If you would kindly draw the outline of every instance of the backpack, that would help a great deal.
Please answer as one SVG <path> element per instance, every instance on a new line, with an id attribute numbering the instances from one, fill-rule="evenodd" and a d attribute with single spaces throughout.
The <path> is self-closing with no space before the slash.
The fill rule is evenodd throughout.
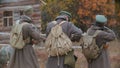
<path id="1" fill-rule="evenodd" d="M 25 22 L 24 23 L 18 24 L 16 24 L 14 25 L 10 34 L 10 44 L 13 48 L 22 49 L 25 45 L 26 42 L 27 44 L 30 40 L 30 38 L 28 38 L 25 40 L 23 40 L 23 38 L 22 29 L 23 25 L 30 24 Z"/>
<path id="2" fill-rule="evenodd" d="M 55 24 L 54 28 L 53 26 L 51 30 L 51 31 L 48 36 L 45 42 L 45 47 L 47 51 L 50 56 L 55 56 L 64 55 L 68 53 L 70 51 L 72 51 L 72 43 L 68 36 L 62 31 L 61 23 L 62 24 L 66 22 L 64 21 L 63 21 L 60 23 L 58 25 L 56 21 L 51 22 Z"/>
<path id="3" fill-rule="evenodd" d="M 82 48 L 82 52 L 88 61 L 96 59 L 96 58 L 100 55 L 102 47 L 99 48 L 97 44 L 96 43 L 96 37 L 98 34 L 98 33 L 102 32 L 100 30 L 96 30 L 96 32 L 91 36 L 92 35 L 88 35 L 88 32 L 83 34 L 81 40 L 80 41 Z"/>

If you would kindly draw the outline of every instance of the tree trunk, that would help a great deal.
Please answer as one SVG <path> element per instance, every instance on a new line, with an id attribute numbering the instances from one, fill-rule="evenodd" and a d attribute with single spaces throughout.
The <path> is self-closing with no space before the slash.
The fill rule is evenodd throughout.
<path id="1" fill-rule="evenodd" d="M 115 0 L 115 12 L 117 17 L 116 18 L 119 23 L 120 21 L 120 0 Z"/>

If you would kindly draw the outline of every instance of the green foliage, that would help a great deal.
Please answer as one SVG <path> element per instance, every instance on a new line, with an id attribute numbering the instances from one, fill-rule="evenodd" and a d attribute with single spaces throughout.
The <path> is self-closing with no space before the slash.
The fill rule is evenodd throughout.
<path id="1" fill-rule="evenodd" d="M 41 8 L 42 13 L 41 11 L 42 23 L 43 21 L 42 25 L 43 31 L 45 31 L 46 25 L 47 23 L 55 19 L 58 14 L 61 10 L 64 10 L 70 12 L 72 15 L 72 20 L 71 21 L 77 25 L 79 27 L 83 24 L 78 24 L 81 22 L 80 19 L 79 15 L 77 14 L 79 6 L 79 0 L 43 0 L 48 4 L 44 6 Z"/>
<path id="2" fill-rule="evenodd" d="M 67 2 L 59 0 L 46 0 L 47 5 L 46 5 L 41 8 L 42 12 L 42 21 L 45 22 L 49 22 L 53 20 L 54 20 L 54 19 L 58 14 L 61 10 L 67 10 L 66 4 L 63 3 L 70 3 L 68 2 Z M 45 16 L 44 17 L 44 15 L 45 15 Z"/>

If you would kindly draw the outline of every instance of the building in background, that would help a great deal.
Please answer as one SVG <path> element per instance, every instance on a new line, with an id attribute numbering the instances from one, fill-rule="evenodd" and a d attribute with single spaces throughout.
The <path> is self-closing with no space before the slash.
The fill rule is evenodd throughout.
<path id="1" fill-rule="evenodd" d="M 15 21 L 19 19 L 21 15 L 22 15 L 26 14 L 24 12 L 26 8 L 32 7 L 33 11 L 33 17 L 32 18 L 34 22 L 34 24 L 39 24 L 40 22 L 41 17 L 39 16 L 41 15 L 40 12 L 40 6 L 45 3 L 41 0 L 0 0 L 0 31 L 10 31 L 11 26 L 14 25 Z"/>

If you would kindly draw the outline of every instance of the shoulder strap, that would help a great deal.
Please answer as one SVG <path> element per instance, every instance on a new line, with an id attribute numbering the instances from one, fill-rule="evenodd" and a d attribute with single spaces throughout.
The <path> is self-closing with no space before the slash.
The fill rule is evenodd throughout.
<path id="1" fill-rule="evenodd" d="M 58 24 L 59 25 L 61 25 L 67 21 L 63 21 Z M 56 24 L 57 24 L 57 21 L 54 21 L 51 23 Z"/>
<path id="2" fill-rule="evenodd" d="M 91 36 L 95 37 L 102 31 L 100 30 L 96 30 L 94 34 Z M 90 34 L 88 33 L 90 30 L 89 28 L 87 31 L 87 34 Z"/>
<path id="3" fill-rule="evenodd" d="M 89 28 L 86 33 L 88 34 L 90 30 Z"/>
<path id="4" fill-rule="evenodd" d="M 20 24 L 22 25 L 22 26 L 30 23 L 24 22 Z"/>
<path id="5" fill-rule="evenodd" d="M 52 21 L 53 24 L 57 24 L 57 22 L 56 21 Z"/>
<path id="6" fill-rule="evenodd" d="M 100 30 L 96 30 L 94 34 L 93 33 L 93 37 L 95 37 L 102 31 Z"/>
<path id="7" fill-rule="evenodd" d="M 58 24 L 61 25 L 67 21 L 63 21 Z"/>

